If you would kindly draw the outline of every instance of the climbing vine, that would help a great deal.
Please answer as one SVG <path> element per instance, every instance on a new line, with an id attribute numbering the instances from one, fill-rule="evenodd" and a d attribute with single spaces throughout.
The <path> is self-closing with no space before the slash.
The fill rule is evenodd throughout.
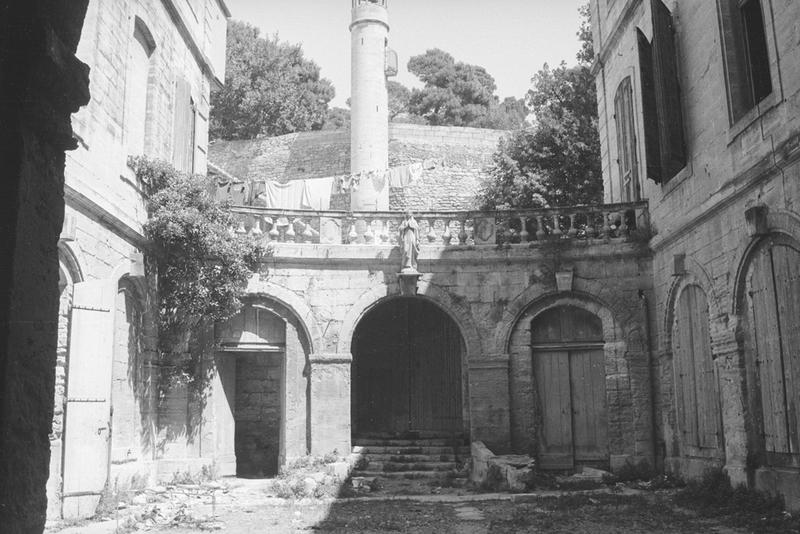
<path id="1" fill-rule="evenodd" d="M 241 306 L 240 298 L 250 277 L 257 270 L 261 258 L 268 251 L 254 239 L 244 236 L 234 238 L 228 233 L 234 221 L 228 206 L 211 195 L 205 177 L 180 172 L 164 161 L 138 157 L 130 159 L 129 164 L 143 185 L 148 199 L 147 204 L 148 219 L 144 226 L 144 232 L 150 244 L 151 264 L 157 277 L 158 295 L 159 342 L 162 351 L 169 352 L 177 350 L 200 320 L 210 322 L 226 319 L 236 313 Z"/>

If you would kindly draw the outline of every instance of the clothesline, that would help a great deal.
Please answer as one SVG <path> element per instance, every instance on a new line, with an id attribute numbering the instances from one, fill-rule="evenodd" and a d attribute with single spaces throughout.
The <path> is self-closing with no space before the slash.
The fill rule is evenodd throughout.
<path id="1" fill-rule="evenodd" d="M 243 182 L 219 181 L 216 193 L 218 200 L 227 200 L 236 205 L 250 205 L 271 208 L 329 210 L 331 195 L 356 191 L 361 187 L 371 187 L 380 193 L 385 187 L 402 188 L 411 185 L 419 180 L 424 170 L 432 170 L 444 164 L 442 160 L 429 159 L 421 162 L 380 170 L 343 175 L 295 180 L 285 183 L 269 180 L 260 180 L 249 183 Z"/>

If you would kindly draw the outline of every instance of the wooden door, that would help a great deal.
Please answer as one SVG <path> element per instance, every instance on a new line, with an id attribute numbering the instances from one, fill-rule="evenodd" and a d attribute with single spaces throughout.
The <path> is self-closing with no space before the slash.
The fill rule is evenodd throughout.
<path id="1" fill-rule="evenodd" d="M 351 411 L 354 415 L 354 433 L 359 434 L 378 433 L 433 432 L 453 433 L 462 431 L 461 356 L 463 348 L 459 330 L 449 317 L 432 304 L 417 299 L 396 299 L 379 306 L 365 317 L 357 328 L 353 345 L 354 360 L 353 369 L 354 382 Z"/>
<path id="2" fill-rule="evenodd" d="M 571 350 L 569 356 L 569 366 L 574 452 L 575 460 L 579 462 L 590 462 L 603 461 L 608 458 L 607 441 L 607 426 L 604 354 L 603 349 Z"/>
<path id="3" fill-rule="evenodd" d="M 757 416 L 756 425 L 768 463 L 781 462 L 780 455 L 800 453 L 800 273 L 800 248 L 794 242 L 784 238 L 776 238 L 764 243 L 754 254 L 746 280 L 745 324 L 746 328 L 745 350 L 747 371 L 751 396 L 751 407 Z"/>
<path id="4" fill-rule="evenodd" d="M 561 351 L 544 351 L 534 355 L 534 371 L 537 379 L 538 403 L 541 408 L 542 422 L 539 435 L 539 461 L 542 468 L 549 469 L 571 469 L 574 464 L 571 389 L 569 367 L 569 353 Z"/>
<path id="5" fill-rule="evenodd" d="M 711 351 L 708 306 L 705 294 L 699 286 L 689 285 L 681 293 L 676 306 L 672 335 L 673 363 L 675 379 L 675 395 L 678 419 L 678 428 L 684 453 L 695 456 L 722 455 L 721 424 L 721 415 L 718 392 L 718 379 Z"/>
<path id="6" fill-rule="evenodd" d="M 94 513 L 108 478 L 109 461 L 112 354 L 111 336 L 112 332 L 111 307 L 113 300 L 109 295 L 108 281 L 89 281 L 74 284 L 71 318 L 67 383 L 67 404 L 65 413 L 62 516 L 66 519 L 91 517 Z"/>
<path id="7" fill-rule="evenodd" d="M 234 476 L 236 472 L 235 435 L 236 424 L 235 417 L 236 389 L 236 354 L 219 352 L 215 354 L 214 362 L 217 371 L 212 380 L 213 400 L 216 432 L 215 433 L 215 460 L 220 476 Z"/>
<path id="8" fill-rule="evenodd" d="M 608 463 L 608 429 L 606 408 L 605 361 L 602 343 L 602 325 L 597 317 L 576 307 L 565 306 L 549 310 L 535 319 L 531 325 L 533 368 L 537 393 L 538 419 L 537 429 L 539 464 L 543 469 L 572 469 L 576 463 Z"/>

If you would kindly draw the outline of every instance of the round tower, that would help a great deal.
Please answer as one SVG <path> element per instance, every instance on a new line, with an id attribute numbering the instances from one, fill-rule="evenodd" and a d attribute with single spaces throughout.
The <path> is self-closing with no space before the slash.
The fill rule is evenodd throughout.
<path id="1" fill-rule="evenodd" d="M 388 165 L 388 97 L 386 85 L 386 58 L 389 30 L 387 0 L 352 0 L 351 47 L 351 173 L 386 169 Z M 388 210 L 389 197 L 387 184 L 379 191 L 370 183 L 365 183 L 351 193 L 351 209 L 355 211 Z"/>

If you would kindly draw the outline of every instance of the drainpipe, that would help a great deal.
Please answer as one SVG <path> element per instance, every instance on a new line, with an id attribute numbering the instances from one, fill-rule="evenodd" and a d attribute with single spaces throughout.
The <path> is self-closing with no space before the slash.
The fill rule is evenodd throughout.
<path id="1" fill-rule="evenodd" d="M 640 289 L 638 295 L 642 314 L 644 318 L 644 331 L 648 365 L 648 373 L 650 381 L 651 413 L 651 431 L 652 451 L 654 464 L 652 468 L 657 469 L 658 460 L 657 429 L 657 414 L 655 392 L 656 379 L 654 371 L 654 366 L 653 355 L 651 346 L 650 314 L 649 312 L 648 301 L 644 291 Z"/>

